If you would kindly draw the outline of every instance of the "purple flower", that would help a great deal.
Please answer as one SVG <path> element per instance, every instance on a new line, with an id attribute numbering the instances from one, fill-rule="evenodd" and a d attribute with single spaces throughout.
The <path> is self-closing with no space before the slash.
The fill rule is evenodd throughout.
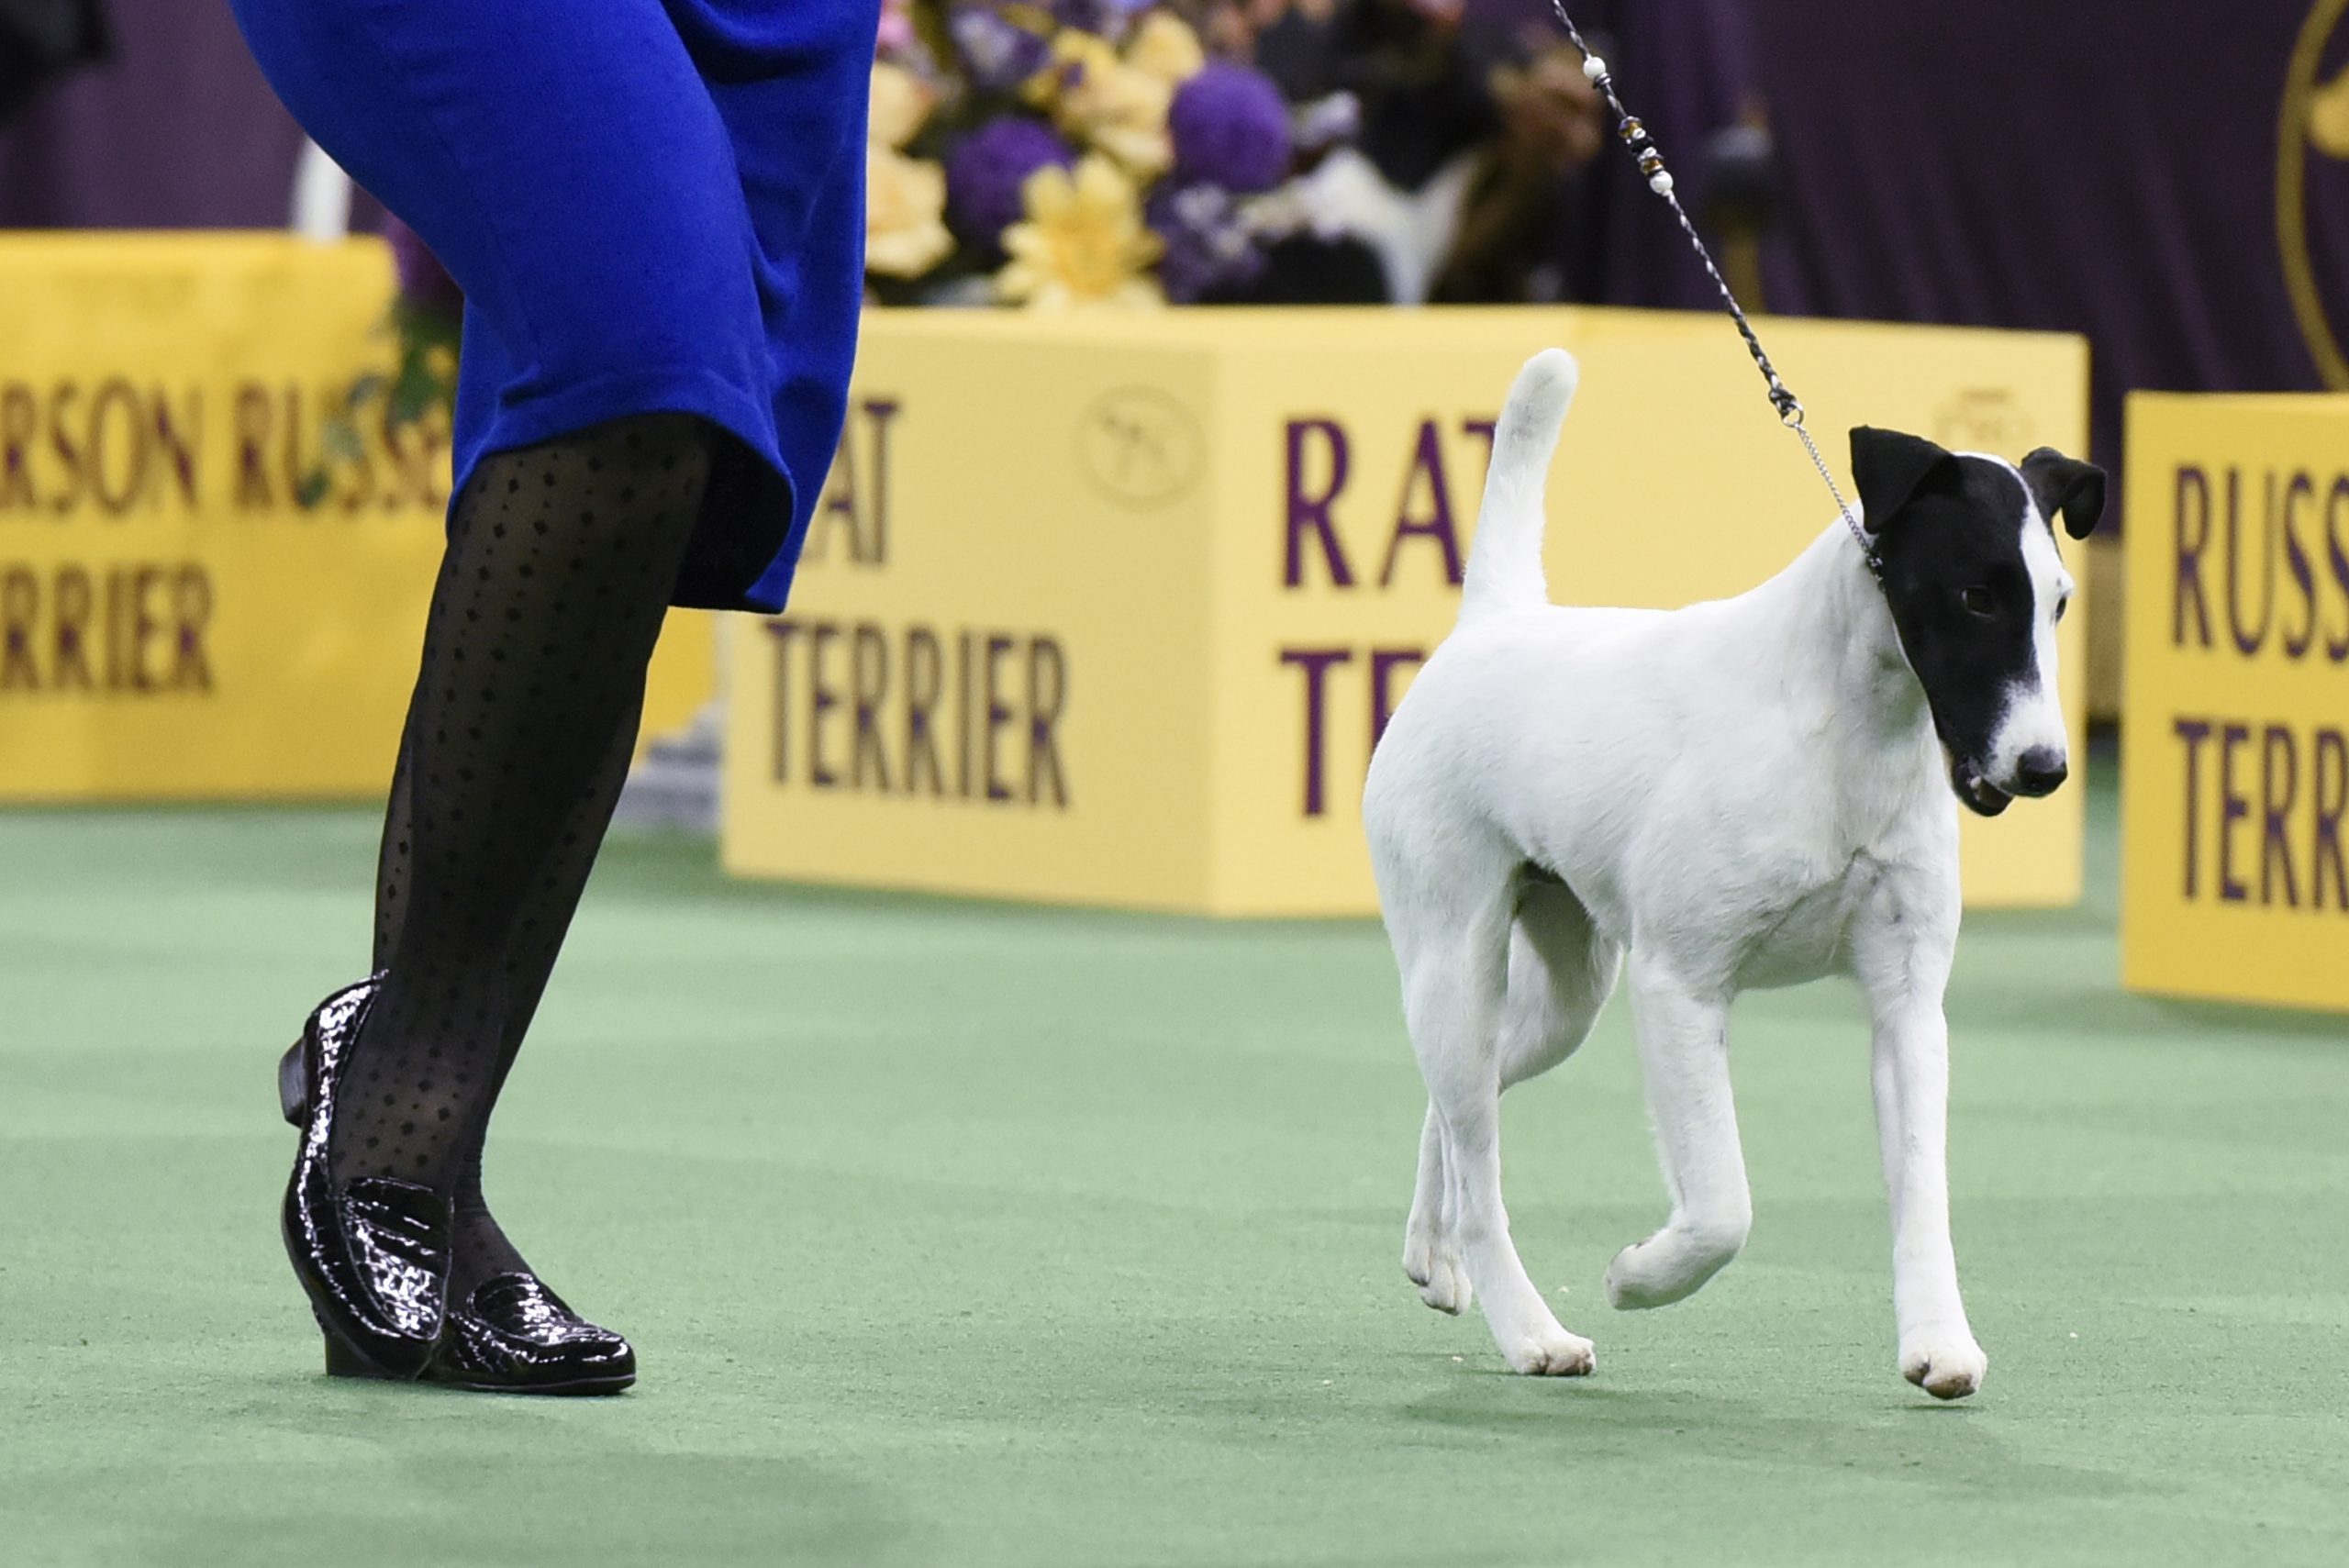
<path id="1" fill-rule="evenodd" d="M 1261 192 L 1278 183 L 1288 171 L 1291 150 L 1288 110 L 1278 88 L 1266 77 L 1251 68 L 1224 62 L 1208 63 L 1176 90 L 1167 120 L 1174 149 L 1176 178 L 1216 184 L 1236 193 Z"/>
<path id="2" fill-rule="evenodd" d="M 462 308 L 464 297 L 461 289 L 420 237 L 396 217 L 386 214 L 384 236 L 393 254 L 401 295 L 414 306 L 439 311 L 454 311 Z"/>
<path id="3" fill-rule="evenodd" d="M 1051 44 L 1046 38 L 1018 25 L 985 4 L 954 6 L 948 19 L 949 30 L 973 85 L 985 91 L 1006 91 L 1029 79 L 1051 61 Z"/>
<path id="4" fill-rule="evenodd" d="M 1168 300 L 1180 304 L 1194 303 L 1210 291 L 1248 284 L 1263 272 L 1266 260 L 1231 193 L 1213 184 L 1169 184 L 1161 185 L 1145 208 L 1146 222 L 1163 242 L 1164 250 L 1156 270 Z"/>
<path id="5" fill-rule="evenodd" d="M 996 245 L 1004 229 L 1023 215 L 1022 187 L 1029 176 L 1048 164 L 1073 167 L 1076 159 L 1072 148 L 1045 125 L 1023 116 L 1010 115 L 984 125 L 954 145 L 947 159 L 949 217 L 956 231 L 968 241 L 990 247 Z"/>

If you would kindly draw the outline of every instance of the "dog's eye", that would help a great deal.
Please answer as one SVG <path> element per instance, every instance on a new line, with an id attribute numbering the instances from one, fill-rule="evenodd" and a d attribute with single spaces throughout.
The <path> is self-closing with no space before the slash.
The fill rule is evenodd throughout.
<path id="1" fill-rule="evenodd" d="M 1965 610 L 1975 616 L 1987 617 L 1995 614 L 1997 606 L 1995 596 L 1987 587 L 1977 585 L 1964 588 L 1958 596 Z"/>
<path id="2" fill-rule="evenodd" d="M 2059 623 L 2064 617 L 2070 603 L 2070 595 L 2059 599 L 2054 610 L 2054 619 Z"/>

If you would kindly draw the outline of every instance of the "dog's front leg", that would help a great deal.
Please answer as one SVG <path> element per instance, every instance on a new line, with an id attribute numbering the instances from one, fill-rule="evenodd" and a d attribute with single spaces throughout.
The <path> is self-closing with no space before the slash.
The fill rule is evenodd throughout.
<path id="1" fill-rule="evenodd" d="M 1881 884 L 1868 910 L 1852 928 L 1854 973 L 1868 1001 L 1873 1025 L 1873 1087 L 1891 1220 L 1898 1365 L 1904 1377 L 1942 1399 L 1955 1399 L 1977 1391 L 1987 1360 L 1973 1335 L 1960 1294 L 1951 1234 L 1946 1160 L 1949 1045 L 1943 999 L 1952 966 L 1960 917 L 1954 834 L 1932 859 Z"/>
<path id="2" fill-rule="evenodd" d="M 1950 1227 L 1946 1161 L 1948 1033 L 1938 984 L 1928 995 L 1917 995 L 1910 985 L 1889 986 L 1871 998 L 1874 1018 L 1873 1075 L 1879 1134 L 1893 1228 L 1894 1286 L 1899 1366 L 1904 1376 L 1938 1398 L 1954 1399 L 1976 1393 L 1987 1370 L 1987 1357 L 1974 1338 L 1960 1294 Z"/>
<path id="3" fill-rule="evenodd" d="M 1665 1227 L 1618 1254 L 1605 1277 L 1609 1300 L 1619 1308 L 1644 1308 L 1672 1304 L 1693 1293 L 1737 1255 L 1751 1230 L 1752 1205 L 1731 1087 L 1726 1042 L 1727 998 L 1689 985 L 1665 966 L 1635 951 L 1631 961 L 1631 983 L 1641 1064 L 1660 1159 L 1674 1207 Z"/>

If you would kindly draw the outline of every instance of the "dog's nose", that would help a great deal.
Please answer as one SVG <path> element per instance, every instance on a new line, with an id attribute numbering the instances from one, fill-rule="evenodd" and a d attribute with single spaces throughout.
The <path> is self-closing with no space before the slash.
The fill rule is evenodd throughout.
<path id="1" fill-rule="evenodd" d="M 2019 760 L 2015 775 L 2015 793 L 2028 796 L 2043 796 L 2054 791 L 2067 777 L 2068 771 L 2066 758 L 2063 752 L 2052 747 L 2034 747 L 2026 751 Z"/>

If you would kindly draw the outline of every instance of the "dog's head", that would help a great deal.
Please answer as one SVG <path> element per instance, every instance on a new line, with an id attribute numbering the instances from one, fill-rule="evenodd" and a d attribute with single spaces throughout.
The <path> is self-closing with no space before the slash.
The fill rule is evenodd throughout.
<path id="1" fill-rule="evenodd" d="M 2062 783 L 2068 768 L 2067 736 L 2056 684 L 2055 629 L 2075 584 L 2059 556 L 2053 524 L 2059 515 L 2072 538 L 2086 538 L 2101 516 L 2106 487 L 2102 470 L 2043 448 L 2015 464 L 1985 455 L 1954 453 L 1916 436 L 1861 427 L 1851 433 L 1852 465 L 1886 598 L 1903 653 L 1924 691 L 1959 799 L 1979 815 L 1995 816 L 2016 795 L 2046 795 Z"/>

